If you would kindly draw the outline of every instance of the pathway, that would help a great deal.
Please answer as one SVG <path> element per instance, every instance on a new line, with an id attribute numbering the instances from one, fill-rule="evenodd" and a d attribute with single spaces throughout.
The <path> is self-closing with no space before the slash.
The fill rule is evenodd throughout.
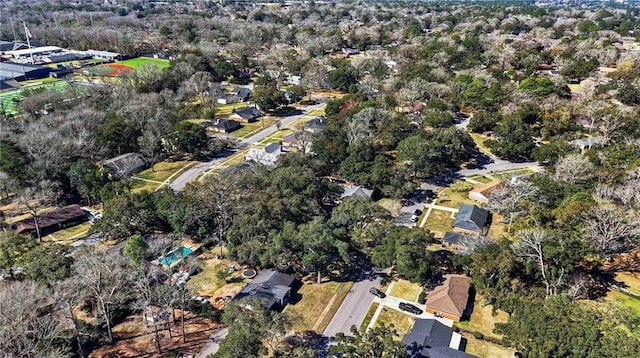
<path id="1" fill-rule="evenodd" d="M 210 355 L 216 354 L 219 349 L 220 344 L 226 337 L 228 333 L 228 328 L 220 328 L 215 330 L 209 338 L 206 344 L 196 356 L 195 358 L 206 358 Z"/>

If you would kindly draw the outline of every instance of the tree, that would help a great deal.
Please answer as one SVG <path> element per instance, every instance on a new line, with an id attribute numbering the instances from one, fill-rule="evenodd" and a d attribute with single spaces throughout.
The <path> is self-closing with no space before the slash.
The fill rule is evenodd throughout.
<path id="1" fill-rule="evenodd" d="M 356 84 L 358 79 L 355 68 L 352 67 L 349 61 L 343 60 L 338 62 L 336 68 L 328 73 L 327 81 L 332 89 L 338 89 L 346 92 L 349 91 L 351 86 Z"/>
<path id="2" fill-rule="evenodd" d="M 545 97 L 551 94 L 556 90 L 556 86 L 549 78 L 545 77 L 529 77 L 520 82 L 519 89 L 529 93 L 537 97 Z"/>
<path id="3" fill-rule="evenodd" d="M 555 179 L 561 181 L 573 184 L 577 183 L 588 182 L 594 175 L 594 166 L 588 158 L 580 154 L 569 154 L 560 159 L 555 168 Z"/>
<path id="4" fill-rule="evenodd" d="M 132 235 L 127 241 L 123 249 L 123 255 L 131 261 L 134 266 L 139 266 L 143 261 L 145 256 L 145 252 L 146 244 L 143 237 L 140 235 Z"/>
<path id="5" fill-rule="evenodd" d="M 18 262 L 27 279 L 29 279 L 39 284 L 47 286 L 51 286 L 55 283 L 69 277 L 71 273 L 72 259 L 69 255 L 69 250 L 62 246 L 56 245 L 39 245 L 27 251 L 19 258 Z"/>
<path id="6" fill-rule="evenodd" d="M 170 142 L 172 152 L 179 154 L 189 154 L 194 156 L 197 158 L 209 152 L 210 140 L 204 127 L 195 123 L 184 121 L 174 124 L 172 135 Z"/>
<path id="7" fill-rule="evenodd" d="M 282 91 L 277 88 L 277 83 L 273 80 L 269 79 L 264 81 L 264 84 L 255 86 L 254 92 L 252 96 L 253 100 L 260 109 L 264 111 L 272 111 L 276 109 L 285 104 L 286 104 L 286 100 L 284 96 Z"/>
<path id="8" fill-rule="evenodd" d="M 56 282 L 54 288 L 54 297 L 56 301 L 60 306 L 64 318 L 70 320 L 73 326 L 73 330 L 77 345 L 77 351 L 81 358 L 85 358 L 85 353 L 83 347 L 83 332 L 81 332 L 81 323 L 76 315 L 76 308 L 83 300 L 83 294 L 79 290 L 73 277 L 71 277 L 64 280 Z"/>
<path id="9" fill-rule="evenodd" d="M 138 151 L 138 145 L 136 140 L 130 140 L 122 141 L 123 138 L 133 139 L 138 137 L 141 133 L 133 121 L 127 120 L 122 116 L 112 113 L 107 116 L 106 121 L 96 129 L 96 138 L 99 143 L 107 148 L 111 156 L 117 156 L 126 153 Z"/>
<path id="10" fill-rule="evenodd" d="M 354 326 L 351 327 L 351 335 L 346 335 L 340 332 L 336 337 L 336 345 L 330 347 L 331 353 L 347 358 L 355 358 L 359 357 L 372 358 L 404 358 L 409 357 L 404 346 L 399 340 L 399 336 L 393 326 L 388 327 L 383 325 L 362 333 Z"/>
<path id="11" fill-rule="evenodd" d="M 585 233 L 595 251 L 602 256 L 607 257 L 611 254 L 635 249 L 638 247 L 640 236 L 640 225 L 637 217 L 631 216 L 616 208 L 604 207 L 598 206 L 593 209 L 586 225 Z"/>
<path id="12" fill-rule="evenodd" d="M 437 266 L 434 255 L 425 248 L 434 241 L 432 235 L 423 230 L 412 230 L 405 227 L 392 227 L 381 241 L 381 242 L 374 246 L 372 251 L 371 258 L 372 262 L 377 266 L 382 267 L 387 267 L 395 265 L 395 272 L 413 282 L 425 282 L 431 277 Z"/>
<path id="13" fill-rule="evenodd" d="M 532 151 L 535 147 L 533 140 L 533 133 L 529 126 L 520 118 L 506 118 L 499 122 L 494 132 L 494 136 L 498 139 L 494 141 L 487 143 L 493 152 L 500 157 L 509 160 L 521 161 L 530 159 Z"/>
<path id="14" fill-rule="evenodd" d="M 113 316 L 116 310 L 121 309 L 129 299 L 129 290 L 132 283 L 132 275 L 127 266 L 126 260 L 122 257 L 116 254 L 112 254 L 92 248 L 88 248 L 85 250 L 81 251 L 74 264 L 74 278 L 78 287 L 83 289 L 89 299 L 93 301 L 97 310 L 102 317 L 107 331 L 109 342 L 113 342 L 112 325 L 114 324 L 113 320 Z"/>
<path id="15" fill-rule="evenodd" d="M 68 357 L 70 353 L 67 347 L 60 343 L 63 338 L 63 326 L 59 315 L 55 314 L 55 305 L 48 306 L 46 302 L 51 302 L 49 293 L 31 281 L 15 281 L 0 286 L 0 350 L 6 357 L 44 357 L 59 358 Z"/>
<path id="16" fill-rule="evenodd" d="M 260 357 L 268 351 L 262 342 L 266 342 L 272 349 L 278 347 L 290 325 L 287 316 L 283 313 L 262 309 L 260 302 L 246 302 L 254 309 L 248 310 L 237 304 L 230 304 L 226 306 L 223 314 L 222 321 L 227 325 L 229 332 L 227 336 L 221 344 L 219 350 L 213 357 L 227 358 L 246 357 Z"/>
<path id="17" fill-rule="evenodd" d="M 321 218 L 316 218 L 312 221 L 298 226 L 298 241 L 303 243 L 301 258 L 303 263 L 308 267 L 315 270 L 317 274 L 317 284 L 321 284 L 322 273 L 339 255 L 346 262 L 348 262 L 348 244 L 337 239 L 336 235 Z"/>
<path id="18" fill-rule="evenodd" d="M 3 231 L 0 232 L 0 269 L 1 269 L 9 274 L 12 280 L 15 278 L 15 269 L 20 258 L 23 254 L 31 249 L 35 246 L 35 242 L 29 237 L 23 236 L 11 231 Z"/>
<path id="19" fill-rule="evenodd" d="M 72 164 L 67 174 L 71 185 L 78 191 L 78 193 L 86 198 L 87 202 L 90 206 L 100 197 L 100 191 L 107 182 L 108 180 L 106 171 L 98 168 L 86 160 L 82 159 Z"/>
<path id="20" fill-rule="evenodd" d="M 535 261 L 539 265 L 540 272 L 546 288 L 546 297 L 548 297 L 555 293 L 552 287 L 552 284 L 548 276 L 548 268 L 546 267 L 547 263 L 545 259 L 545 255 L 543 249 L 544 242 L 550 239 L 546 231 L 533 229 L 529 229 L 521 231 L 517 234 L 517 238 L 512 245 L 512 248 L 516 254 L 518 256 Z"/>
<path id="21" fill-rule="evenodd" d="M 507 183 L 503 184 L 491 193 L 491 197 L 487 206 L 488 209 L 497 212 L 508 219 L 508 225 L 507 232 L 511 232 L 511 225 L 515 219 L 526 214 L 531 202 L 536 200 L 540 200 L 540 189 L 535 185 L 529 181 L 525 181 L 517 183 L 509 184 Z"/>

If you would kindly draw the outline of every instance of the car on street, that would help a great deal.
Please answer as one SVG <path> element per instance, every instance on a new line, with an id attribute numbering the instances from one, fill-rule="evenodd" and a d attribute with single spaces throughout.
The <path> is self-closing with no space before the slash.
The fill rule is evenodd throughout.
<path id="1" fill-rule="evenodd" d="M 422 211 L 420 209 L 416 209 L 413 213 L 410 219 L 411 219 L 412 222 L 416 222 L 421 214 L 422 214 Z"/>
<path id="2" fill-rule="evenodd" d="M 371 287 L 369 291 L 372 294 L 380 298 L 385 298 L 386 296 L 386 294 L 377 288 L 373 287 Z"/>
<path id="3" fill-rule="evenodd" d="M 423 313 L 423 311 L 419 308 L 411 304 L 403 302 L 402 302 L 400 303 L 399 304 L 399 309 L 403 311 L 405 311 L 411 313 L 415 315 L 419 315 Z"/>

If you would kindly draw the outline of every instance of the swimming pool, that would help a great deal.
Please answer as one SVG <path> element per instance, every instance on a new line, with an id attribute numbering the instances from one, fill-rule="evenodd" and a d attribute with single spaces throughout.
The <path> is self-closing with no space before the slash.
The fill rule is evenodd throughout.
<path id="1" fill-rule="evenodd" d="M 193 251 L 190 247 L 182 246 L 170 252 L 165 256 L 160 258 L 160 263 L 163 265 L 171 266 L 171 265 L 192 253 Z"/>

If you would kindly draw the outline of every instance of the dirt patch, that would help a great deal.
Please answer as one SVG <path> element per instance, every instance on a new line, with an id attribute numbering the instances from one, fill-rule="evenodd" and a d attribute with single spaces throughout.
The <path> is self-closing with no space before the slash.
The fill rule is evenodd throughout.
<path id="1" fill-rule="evenodd" d="M 186 342 L 182 341 L 181 316 L 181 311 L 176 310 L 176 320 L 166 329 L 159 332 L 161 353 L 157 353 L 157 347 L 154 341 L 155 335 L 153 327 L 147 327 L 140 315 L 131 316 L 113 328 L 113 332 L 116 340 L 112 345 L 100 347 L 89 354 L 89 358 L 134 357 L 148 357 L 161 358 L 175 356 L 176 352 L 197 354 L 207 341 L 214 329 L 221 325 L 208 319 L 197 317 L 192 312 L 186 312 L 185 317 L 186 321 L 185 330 Z"/>

